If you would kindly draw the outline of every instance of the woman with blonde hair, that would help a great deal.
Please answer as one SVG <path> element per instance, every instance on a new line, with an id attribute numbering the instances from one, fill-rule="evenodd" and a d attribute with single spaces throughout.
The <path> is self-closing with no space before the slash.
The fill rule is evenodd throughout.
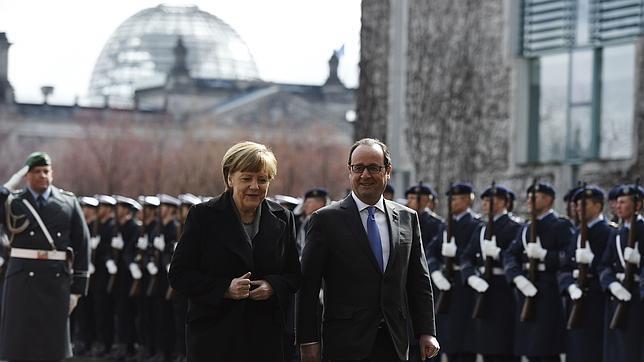
<path id="1" fill-rule="evenodd" d="M 277 162 L 273 153 L 264 145 L 252 142 L 241 142 L 229 148 L 222 159 L 222 170 L 226 188 L 225 192 L 209 201 L 193 206 L 188 213 L 183 232 L 175 250 L 169 273 L 171 287 L 189 298 L 186 333 L 187 358 L 189 362 L 206 361 L 284 361 L 282 340 L 286 307 L 299 287 L 301 275 L 295 240 L 294 218 L 292 213 L 278 204 L 266 199 L 269 185 L 277 173 Z"/>

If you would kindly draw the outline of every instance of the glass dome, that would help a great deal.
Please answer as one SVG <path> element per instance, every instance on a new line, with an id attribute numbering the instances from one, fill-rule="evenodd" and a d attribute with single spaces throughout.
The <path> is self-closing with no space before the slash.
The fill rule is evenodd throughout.
<path id="1" fill-rule="evenodd" d="M 162 85 L 174 62 L 174 49 L 180 35 L 187 50 L 187 65 L 192 78 L 251 79 L 259 79 L 258 70 L 249 49 L 237 33 L 228 25 L 220 19 L 194 6 L 174 6 L 160 5 L 153 8 L 145 9 L 130 17 L 117 28 L 105 44 L 93 70 L 89 87 L 90 101 L 101 103 L 104 96 L 110 96 L 110 103 L 123 104 L 131 104 L 136 89 Z"/>

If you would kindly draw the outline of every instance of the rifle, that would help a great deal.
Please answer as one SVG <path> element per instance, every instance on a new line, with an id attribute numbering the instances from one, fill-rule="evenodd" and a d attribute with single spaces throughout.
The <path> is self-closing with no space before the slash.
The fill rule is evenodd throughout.
<path id="1" fill-rule="evenodd" d="M 110 274 L 110 276 L 108 280 L 107 288 L 107 293 L 111 295 L 116 280 L 117 274 Z M 113 261 L 118 265 L 119 255 L 119 250 L 110 246 L 111 247 L 112 257 Z M 120 226 L 118 221 L 115 216 L 114 220 L 114 224 L 115 232 L 112 234 L 118 236 L 120 235 Z M 108 218 L 107 223 L 110 222 Z"/>
<path id="2" fill-rule="evenodd" d="M 495 183 L 493 180 L 491 188 L 492 190 L 489 202 L 488 219 L 485 232 L 485 240 L 492 240 L 494 233 L 494 205 L 497 192 Z M 472 318 L 482 318 L 484 315 L 483 310 L 486 292 L 481 293 L 477 293 L 477 296 L 472 314 Z M 490 284 L 493 276 L 493 270 L 494 258 L 486 254 L 484 266 L 484 279 Z"/>
<path id="3" fill-rule="evenodd" d="M 165 299 L 167 300 L 171 300 L 177 292 L 169 284 L 165 294 Z M 177 233 L 175 243 L 178 243 L 178 239 L 180 238 L 182 232 L 182 228 L 183 224 L 178 222 L 177 225 Z M 172 255 L 174 252 L 174 247 L 172 250 Z"/>
<path id="4" fill-rule="evenodd" d="M 441 291 L 437 300 L 436 309 L 437 313 L 447 313 L 449 309 L 451 289 L 446 291 Z M 454 184 L 450 183 L 450 191 L 448 194 L 447 207 L 448 205 L 447 226 L 447 242 L 450 242 L 453 235 L 453 214 L 451 202 L 452 200 L 452 194 L 451 190 Z M 452 257 L 444 257 L 444 269 L 445 277 L 451 282 L 455 274 L 454 261 Z"/>
<path id="5" fill-rule="evenodd" d="M 137 250 L 134 262 L 138 264 L 142 273 L 144 268 L 143 263 L 145 255 L 145 250 L 140 249 L 137 244 L 136 246 L 135 246 Z M 129 294 L 130 297 L 138 296 L 140 292 L 141 277 L 140 279 L 133 279 Z M 149 241 L 148 235 L 145 229 L 145 223 L 146 215 L 144 210 L 143 218 L 144 220 L 141 224 L 141 235 Z"/>
<path id="6" fill-rule="evenodd" d="M 536 207 L 537 178 L 534 178 L 532 186 L 532 192 L 530 196 L 531 210 L 530 243 L 536 243 L 537 239 L 537 225 L 538 221 Z M 534 304 L 534 297 L 525 297 L 524 303 L 521 310 L 520 319 L 522 322 L 534 319 L 535 309 Z M 539 260 L 531 257 L 529 261 L 528 278 L 533 284 L 537 281 L 538 275 L 538 268 Z"/>
<path id="7" fill-rule="evenodd" d="M 146 296 L 152 296 L 157 283 L 158 272 L 157 270 L 157 274 L 150 276 L 148 287 L 146 291 Z M 158 267 L 162 265 L 160 265 L 160 251 L 153 245 L 152 247 L 154 251 L 153 260 L 154 265 Z M 158 220 L 155 230 L 154 235 L 158 235 L 155 238 L 161 235 L 160 227 L 161 223 L 161 220 Z"/>
<path id="8" fill-rule="evenodd" d="M 637 223 L 639 210 L 636 206 L 640 200 L 638 190 L 640 183 L 640 178 L 638 177 L 635 184 L 635 191 L 632 197 L 634 210 L 632 215 L 628 241 L 627 245 L 631 248 L 635 248 L 637 239 Z M 610 323 L 610 329 L 616 329 L 622 327 L 627 313 L 627 302 L 619 301 Z M 627 261 L 625 263 L 624 278 L 622 283 L 623 287 L 630 291 L 633 285 L 634 279 L 634 275 L 636 271 L 637 265 L 633 265 Z"/>
<path id="9" fill-rule="evenodd" d="M 577 215 L 577 216 L 580 221 L 580 248 L 586 248 L 588 237 L 588 228 L 586 214 L 586 183 L 583 182 L 581 198 L 581 213 Z M 567 322 L 567 329 L 572 329 L 580 327 L 583 304 L 583 294 L 581 298 L 575 300 Z M 577 282 L 579 288 L 583 291 L 587 288 L 588 278 L 588 273 L 589 265 L 587 264 L 578 262 L 578 268 L 579 272 Z"/>

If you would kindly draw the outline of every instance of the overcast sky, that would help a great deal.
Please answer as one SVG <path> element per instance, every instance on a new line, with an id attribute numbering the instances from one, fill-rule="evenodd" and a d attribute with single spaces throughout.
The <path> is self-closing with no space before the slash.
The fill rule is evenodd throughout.
<path id="1" fill-rule="evenodd" d="M 222 19 L 235 29 L 248 46 L 258 66 L 261 78 L 268 81 L 308 84 L 322 84 L 328 75 L 328 60 L 334 50 L 345 44 L 345 53 L 340 63 L 339 74 L 347 86 L 357 87 L 359 54 L 360 0 L 218 0 L 196 1 L 98 0 L 0 0 L 0 32 L 6 32 L 11 44 L 9 62 L 9 79 L 15 90 L 17 100 L 23 102 L 38 102 L 42 100 L 40 89 L 41 85 L 54 85 L 55 91 L 49 102 L 56 104 L 71 104 L 76 96 L 85 97 L 93 67 L 104 44 L 115 29 L 129 17 L 143 9 L 163 3 L 171 5 L 194 5 Z"/>

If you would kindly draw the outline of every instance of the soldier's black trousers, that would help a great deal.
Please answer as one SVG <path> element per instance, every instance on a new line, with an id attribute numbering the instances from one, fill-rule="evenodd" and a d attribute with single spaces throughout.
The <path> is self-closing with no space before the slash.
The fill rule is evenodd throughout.
<path id="1" fill-rule="evenodd" d="M 560 357 L 558 356 L 546 356 L 544 357 L 528 357 L 528 361 L 531 362 L 560 362 Z"/>

